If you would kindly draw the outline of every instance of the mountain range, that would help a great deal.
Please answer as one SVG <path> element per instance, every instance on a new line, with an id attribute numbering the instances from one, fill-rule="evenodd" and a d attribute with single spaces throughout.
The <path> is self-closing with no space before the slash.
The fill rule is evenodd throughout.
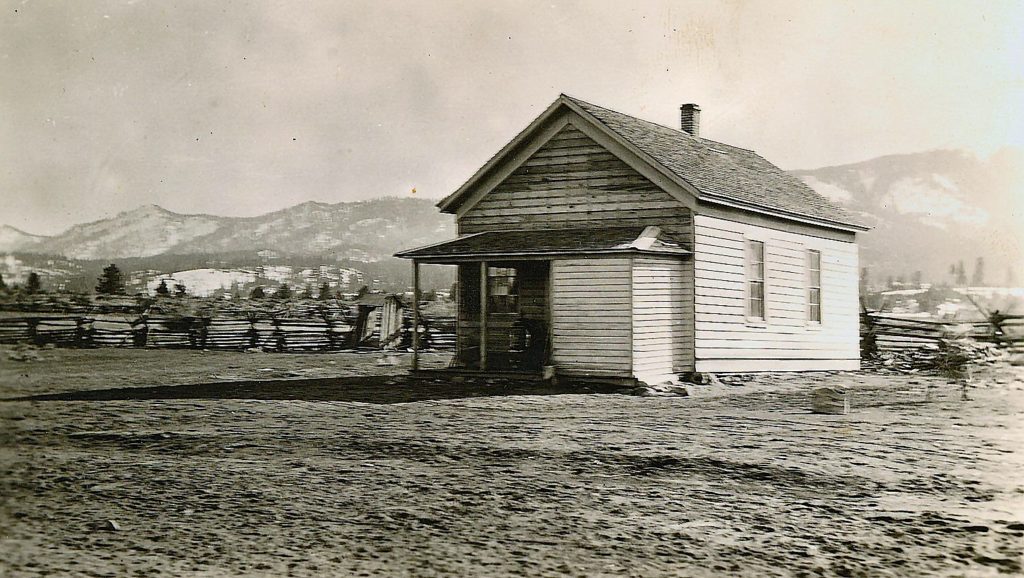
<path id="1" fill-rule="evenodd" d="M 244 218 L 178 214 L 154 205 L 148 205 L 102 220 L 73 226 L 60 234 L 50 237 L 32 235 L 11 227 L 0 228 L 0 252 L 21 252 L 60 255 L 68 258 L 89 260 L 126 258 L 176 254 L 234 253 L 267 250 L 283 255 L 323 255 L 338 260 L 372 262 L 389 257 L 399 249 L 426 244 L 454 236 L 454 222 L 450 216 L 438 213 L 431 200 L 406 198 L 383 198 L 377 200 L 331 204 L 308 202 L 255 217 Z"/>
<path id="2" fill-rule="evenodd" d="M 858 236 L 862 266 L 867 267 L 875 285 L 889 278 L 911 280 L 918 271 L 924 281 L 936 283 L 955 281 L 950 276 L 951 267 L 962 263 L 970 282 L 974 278 L 979 258 L 983 259 L 980 282 L 992 285 L 1017 284 L 1024 278 L 1024 150 L 1005 148 L 985 159 L 960 150 L 940 150 L 911 154 L 885 156 L 858 163 L 791 172 L 820 193 L 859 215 L 872 226 L 871 230 Z"/>
<path id="3" fill-rule="evenodd" d="M 919 277 L 930 282 L 950 281 L 950 267 L 963 262 L 969 278 L 973 276 L 979 257 L 983 258 L 982 280 L 990 284 L 1016 283 L 1024 274 L 1024 151 L 1006 148 L 985 159 L 963 151 L 943 150 L 880 157 L 858 163 L 791 172 L 811 187 L 861 217 L 874 228 L 860 236 L 861 262 L 876 284 L 892 279 Z M 309 202 L 255 217 L 244 218 L 178 214 L 150 204 L 107 219 L 76 225 L 55 236 L 38 236 L 7 226 L 0 227 L 0 251 L 59 255 L 74 259 L 91 260 L 198 254 L 253 253 L 264 249 L 278 255 L 326 256 L 338 261 L 373 262 L 388 259 L 397 250 L 436 242 L 456 235 L 452 216 L 439 213 L 429 199 L 385 198 L 376 200 L 333 204 Z"/>

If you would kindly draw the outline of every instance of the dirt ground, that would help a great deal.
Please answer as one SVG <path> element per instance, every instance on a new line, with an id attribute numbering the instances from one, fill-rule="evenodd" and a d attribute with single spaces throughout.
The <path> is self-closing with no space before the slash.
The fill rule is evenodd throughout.
<path id="1" fill-rule="evenodd" d="M 34 361 L 11 361 L 0 350 L 0 494 L 0 575 L 154 576 L 158 575 L 513 576 L 913 576 L 924 575 L 987 576 L 1021 574 L 1024 549 L 1024 371 L 1006 366 L 978 374 L 965 402 L 959 387 L 937 377 L 840 374 L 765 375 L 742 386 L 697 386 L 692 397 L 638 397 L 618 394 L 556 395 L 538 388 L 409 381 L 403 378 L 407 356 L 394 365 L 378 365 L 379 354 L 292 355 L 113 350 L 46 350 Z M 826 384 L 851 388 L 852 412 L 844 417 L 810 414 L 808 390 Z M 55 395 L 61 399 L 10 400 L 15 397 Z M 427 365 L 443 366 L 443 356 L 429 356 Z"/>

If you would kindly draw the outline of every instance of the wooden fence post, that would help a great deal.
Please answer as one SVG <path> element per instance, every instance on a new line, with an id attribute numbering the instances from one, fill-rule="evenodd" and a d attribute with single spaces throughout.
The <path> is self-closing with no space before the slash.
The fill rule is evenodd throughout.
<path id="1" fill-rule="evenodd" d="M 136 347 L 140 347 L 144 348 L 147 346 L 149 329 L 148 324 L 148 319 L 143 315 L 139 320 L 141 327 L 138 329 L 132 328 L 133 345 Z"/>
<path id="2" fill-rule="evenodd" d="M 273 319 L 273 323 L 275 328 L 273 332 L 273 337 L 275 345 L 275 350 L 278 352 L 285 352 L 287 349 L 287 344 L 285 332 L 284 332 L 278 319 Z"/>
<path id="3" fill-rule="evenodd" d="M 412 326 L 412 345 L 413 351 L 412 370 L 417 372 L 419 365 L 419 356 L 420 340 L 419 331 L 420 315 L 419 308 L 420 290 L 419 285 L 420 281 L 419 270 L 419 261 L 413 260 L 413 273 Z"/>
<path id="4" fill-rule="evenodd" d="M 34 318 L 30 318 L 26 319 L 27 329 L 27 335 L 30 342 L 36 345 L 41 345 L 37 327 L 39 320 Z"/>

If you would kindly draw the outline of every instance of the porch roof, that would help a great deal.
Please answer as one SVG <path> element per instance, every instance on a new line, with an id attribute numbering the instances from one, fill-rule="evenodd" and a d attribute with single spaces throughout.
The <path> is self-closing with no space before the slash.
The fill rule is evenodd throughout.
<path id="1" fill-rule="evenodd" d="M 512 230 L 488 231 L 469 235 L 452 240 L 396 253 L 397 257 L 429 262 L 452 262 L 482 260 L 490 258 L 540 258 L 548 256 L 636 253 L 675 255 L 687 255 L 691 253 L 678 242 L 663 235 L 658 226 L 574 229 Z"/>

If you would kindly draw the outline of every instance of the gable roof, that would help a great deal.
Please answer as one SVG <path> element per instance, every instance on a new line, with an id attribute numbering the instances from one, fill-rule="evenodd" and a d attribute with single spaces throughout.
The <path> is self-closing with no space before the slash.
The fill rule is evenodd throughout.
<path id="1" fill-rule="evenodd" d="M 618 253 L 646 253 L 680 255 L 691 254 L 680 243 L 662 234 L 659 226 L 643 227 L 618 227 L 604 228 L 488 231 L 469 235 L 453 240 L 395 253 L 397 257 L 421 260 L 451 260 L 517 256 L 584 255 Z"/>
<path id="2" fill-rule="evenodd" d="M 846 229 L 867 230 L 865 225 L 841 207 L 819 194 L 797 178 L 785 172 L 753 151 L 717 142 L 601 107 L 563 94 L 522 132 L 495 155 L 458 190 L 438 203 L 442 211 L 453 212 L 467 197 L 470 192 L 499 162 L 530 137 L 543 124 L 563 109 L 569 109 L 598 129 L 692 193 L 701 201 L 729 205 L 756 212 Z"/>

